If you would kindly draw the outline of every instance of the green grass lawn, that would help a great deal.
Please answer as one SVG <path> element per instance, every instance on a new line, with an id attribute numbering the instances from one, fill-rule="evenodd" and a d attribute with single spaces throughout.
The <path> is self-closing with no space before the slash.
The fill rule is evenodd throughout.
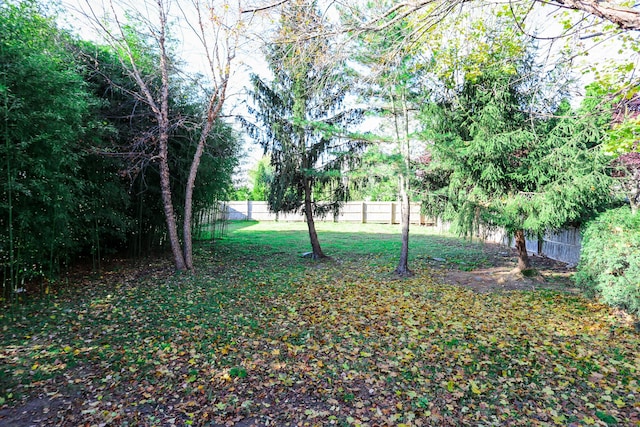
<path id="1" fill-rule="evenodd" d="M 152 261 L 136 269 L 123 268 L 70 285 L 56 293 L 1 313 L 2 343 L 0 350 L 0 423 L 40 420 L 41 425 L 343 425 L 468 426 L 607 425 L 634 426 L 640 424 L 640 337 L 634 329 L 619 321 L 614 310 L 578 296 L 550 291 L 485 293 L 437 283 L 427 261 L 433 257 L 446 259 L 449 266 L 467 269 L 483 266 L 487 261 L 482 246 L 431 234 L 426 228 L 412 227 L 410 266 L 416 274 L 407 280 L 392 275 L 401 245 L 398 226 L 318 223 L 320 241 L 331 260 L 319 263 L 299 256 L 310 249 L 304 223 L 231 223 L 226 238 L 198 246 L 196 274 L 174 274 L 167 262 Z"/>

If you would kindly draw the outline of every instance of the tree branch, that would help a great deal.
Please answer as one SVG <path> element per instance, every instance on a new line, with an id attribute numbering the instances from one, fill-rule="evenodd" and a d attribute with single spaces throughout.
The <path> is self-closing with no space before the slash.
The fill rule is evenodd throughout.
<path id="1" fill-rule="evenodd" d="M 640 11 L 631 8 L 620 6 L 610 2 L 594 0 L 561 0 L 551 1 L 535 0 L 543 3 L 556 4 L 566 8 L 583 11 L 598 17 L 609 21 L 617 25 L 622 29 L 631 30 L 640 30 Z"/>
<path id="2" fill-rule="evenodd" d="M 241 14 L 248 13 L 254 13 L 262 11 L 271 9 L 279 6 L 287 2 L 289 0 L 281 0 L 274 3 L 268 5 L 262 6 L 253 7 L 248 9 L 244 9 L 240 11 Z"/>

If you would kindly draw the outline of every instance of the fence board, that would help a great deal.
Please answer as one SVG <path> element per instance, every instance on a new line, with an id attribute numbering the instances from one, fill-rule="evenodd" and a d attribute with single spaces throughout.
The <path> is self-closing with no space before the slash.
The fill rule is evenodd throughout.
<path id="1" fill-rule="evenodd" d="M 343 205 L 340 213 L 336 216 L 328 215 L 324 218 L 318 218 L 319 221 L 341 222 L 376 223 L 399 224 L 401 219 L 400 210 L 400 204 L 395 202 L 348 202 Z M 228 220 L 235 220 L 280 221 L 305 221 L 304 215 L 298 213 L 288 214 L 276 214 L 269 211 L 267 202 L 259 201 L 232 201 L 227 203 L 229 209 Z M 425 224 L 426 220 L 420 211 L 420 204 L 415 203 L 411 205 L 411 222 L 415 224 Z"/>

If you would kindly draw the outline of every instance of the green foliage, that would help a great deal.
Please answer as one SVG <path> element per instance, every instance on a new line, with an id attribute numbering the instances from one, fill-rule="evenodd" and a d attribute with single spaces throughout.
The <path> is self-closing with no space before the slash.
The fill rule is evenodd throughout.
<path id="1" fill-rule="evenodd" d="M 93 122 L 90 113 L 98 102 L 89 93 L 72 55 L 65 47 L 68 40 L 67 36 L 56 28 L 51 19 L 42 16 L 34 3 L 24 2 L 0 7 L 0 98 L 1 131 L 3 138 L 0 183 L 2 187 L 0 260 L 5 270 L 5 278 L 14 283 L 18 280 L 27 280 L 55 273 L 60 264 L 68 260 L 86 244 L 85 228 L 88 224 L 82 213 L 91 188 L 86 181 L 87 177 L 81 167 L 87 160 L 87 141 L 101 132 L 101 125 Z"/>
<path id="2" fill-rule="evenodd" d="M 273 180 L 274 169 L 271 165 L 271 161 L 269 156 L 265 156 L 260 159 L 253 169 L 249 170 L 250 188 L 251 186 L 250 196 L 250 200 L 261 201 L 266 201 L 268 198 L 271 183 Z"/>
<path id="3" fill-rule="evenodd" d="M 613 126 L 609 133 L 609 138 L 604 147 L 604 149 L 608 154 L 615 155 L 632 151 L 637 147 L 638 142 L 640 139 L 640 120 L 638 116 L 625 118 L 621 123 Z"/>
<path id="4" fill-rule="evenodd" d="M 120 185 L 129 192 L 126 213 L 129 217 L 130 231 L 127 235 L 128 249 L 132 255 L 139 256 L 161 246 L 165 240 L 166 222 L 162 204 L 158 164 L 151 160 L 157 153 L 155 116 L 148 105 L 140 102 L 133 94 L 137 89 L 136 84 L 122 65 L 114 51 L 107 47 L 97 46 L 87 42 L 79 42 L 76 47 L 77 57 L 93 61 L 86 64 L 88 80 L 94 93 L 103 99 L 98 116 L 114 130 L 108 137 L 94 142 L 97 151 L 114 159 L 123 178 Z M 187 177 L 200 129 L 197 124 L 202 123 L 198 107 L 203 103 L 199 85 L 171 73 L 170 108 L 172 131 L 169 141 L 169 157 L 174 207 L 178 216 L 182 215 Z M 194 229 L 199 227 L 198 220 L 206 211 L 214 209 L 219 200 L 226 200 L 232 184 L 231 177 L 238 158 L 238 137 L 227 124 L 217 121 L 210 133 L 200 165 L 193 196 Z M 157 70 L 151 65 L 157 62 L 153 48 L 144 49 L 144 45 L 149 43 L 132 35 L 129 36 L 136 49 L 140 72 L 153 90 L 158 90 L 159 80 Z M 95 62 L 99 64 L 100 74 L 94 71 Z"/>
<path id="5" fill-rule="evenodd" d="M 584 230 L 580 261 L 575 279 L 578 285 L 598 296 L 602 302 L 627 309 L 630 313 L 640 313 L 640 214 L 632 214 L 630 208 L 626 206 L 605 212 L 589 223 Z"/>
<path id="6" fill-rule="evenodd" d="M 402 160 L 398 159 L 399 155 L 389 154 L 382 151 L 378 145 L 373 145 L 368 147 L 364 154 L 358 167 L 349 173 L 349 179 L 352 184 L 350 191 L 351 198 L 355 200 L 386 201 L 394 201 L 398 199 L 398 189 L 397 166 Z"/>
<path id="7" fill-rule="evenodd" d="M 242 201 L 251 200 L 251 190 L 247 187 L 249 186 L 240 186 L 242 187 L 237 187 L 232 190 L 229 194 L 229 200 L 234 201 Z"/>
<path id="8" fill-rule="evenodd" d="M 4 291 L 9 293 L 20 285 L 55 277 L 60 269 L 82 256 L 92 259 L 97 268 L 103 255 L 129 248 L 132 254 L 140 255 L 163 244 L 166 224 L 160 202 L 159 179 L 155 163 L 151 160 L 155 154 L 154 133 L 156 126 L 151 110 L 133 96 L 134 83 L 111 49 L 73 39 L 55 26 L 53 19 L 44 17 L 34 1 L 0 5 L 0 133 L 2 137 L 0 171 L 0 263 Z M 229 126 L 219 121 L 211 132 L 194 193 L 194 212 L 196 219 L 219 200 L 226 199 L 237 156 L 237 137 Z M 188 124 L 201 122 L 196 107 L 200 96 L 195 86 L 185 80 L 172 76 L 171 104 L 174 116 L 174 131 L 170 140 L 172 172 L 177 183 L 184 182 L 199 130 Z M 145 66 L 141 70 L 150 82 L 157 80 L 154 68 Z M 184 199 L 183 186 L 175 185 L 175 200 Z M 139 43 L 140 55 L 154 56 Z"/>
<path id="9" fill-rule="evenodd" d="M 404 192 L 408 193 L 411 187 L 410 183 L 413 177 L 413 166 L 411 158 L 420 142 L 415 136 L 415 128 L 414 117 L 425 100 L 429 98 L 431 91 L 426 76 L 432 71 L 433 61 L 423 55 L 421 41 L 415 40 L 414 23 L 410 16 L 401 19 L 395 12 L 384 18 L 384 30 L 359 34 L 352 48 L 361 68 L 358 93 L 365 101 L 369 107 L 368 114 L 377 117 L 379 125 L 373 133 L 376 138 L 368 149 L 357 170 L 352 175 L 358 190 L 366 198 L 372 200 L 397 200 Z M 361 13 L 369 19 L 383 15 L 389 4 L 385 1 L 373 1 L 367 3 Z M 347 23 L 354 19 L 349 11 L 343 18 Z M 400 183 L 398 176 L 404 177 Z"/>
<path id="10" fill-rule="evenodd" d="M 467 73 L 460 87 L 440 102 L 438 107 L 428 106 L 423 117 L 427 137 L 435 141 L 424 174 L 429 192 L 426 205 L 430 214 L 456 220 L 459 228 L 465 234 L 473 233 L 479 225 L 501 226 L 511 233 L 524 229 L 535 235 L 573 223 L 580 223 L 610 203 L 610 180 L 606 172 L 607 158 L 594 148 L 605 139 L 606 121 L 589 112 L 588 105 L 573 113 L 567 103 L 553 98 L 541 103 L 543 88 L 555 81 L 554 76 L 547 76 L 534 62 L 534 49 L 520 56 L 510 58 L 514 70 L 506 70 L 500 65 L 504 60 L 485 66 L 480 73 Z M 448 183 L 441 180 L 443 173 L 449 176 Z M 551 111 L 553 118 L 543 119 Z M 504 53 L 498 49 L 497 56 Z"/>

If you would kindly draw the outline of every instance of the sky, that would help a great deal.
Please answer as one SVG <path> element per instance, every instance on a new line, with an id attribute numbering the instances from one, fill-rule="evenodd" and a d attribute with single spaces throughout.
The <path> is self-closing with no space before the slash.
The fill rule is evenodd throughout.
<path id="1" fill-rule="evenodd" d="M 235 116 L 248 114 L 246 102 L 250 74 L 255 73 L 265 76 L 269 75 L 266 63 L 261 53 L 262 43 L 254 34 L 263 32 L 272 25 L 272 19 L 264 14 L 252 17 L 246 15 L 242 17 L 248 24 L 238 45 L 236 56 L 232 65 L 232 71 L 223 113 L 228 117 L 228 122 L 241 132 L 238 121 L 231 118 Z M 200 73 L 206 76 L 211 76 L 203 46 L 193 29 L 182 19 L 185 14 L 193 26 L 198 22 L 197 15 L 193 9 L 187 9 L 191 1 L 181 0 L 177 2 L 172 2 L 169 12 L 171 16 L 171 33 L 177 43 L 175 50 L 186 65 L 184 68 L 187 73 Z M 109 0 L 63 0 L 63 6 L 70 12 L 61 16 L 60 23 L 63 27 L 69 29 L 84 39 L 102 43 L 103 39 L 89 15 L 94 13 L 100 18 L 106 13 L 111 14 Z M 134 8 L 141 12 L 142 18 L 154 23 L 155 13 L 154 0 L 115 0 L 115 11 L 121 20 L 125 15 L 125 8 Z M 242 159 L 238 174 L 238 179 L 246 179 L 246 173 L 262 156 L 262 149 L 243 136 L 246 158 Z M 220 15 L 224 15 L 223 2 L 217 2 Z M 230 8 L 230 24 L 234 23 L 234 10 Z M 210 39 L 215 38 L 209 33 Z"/>

